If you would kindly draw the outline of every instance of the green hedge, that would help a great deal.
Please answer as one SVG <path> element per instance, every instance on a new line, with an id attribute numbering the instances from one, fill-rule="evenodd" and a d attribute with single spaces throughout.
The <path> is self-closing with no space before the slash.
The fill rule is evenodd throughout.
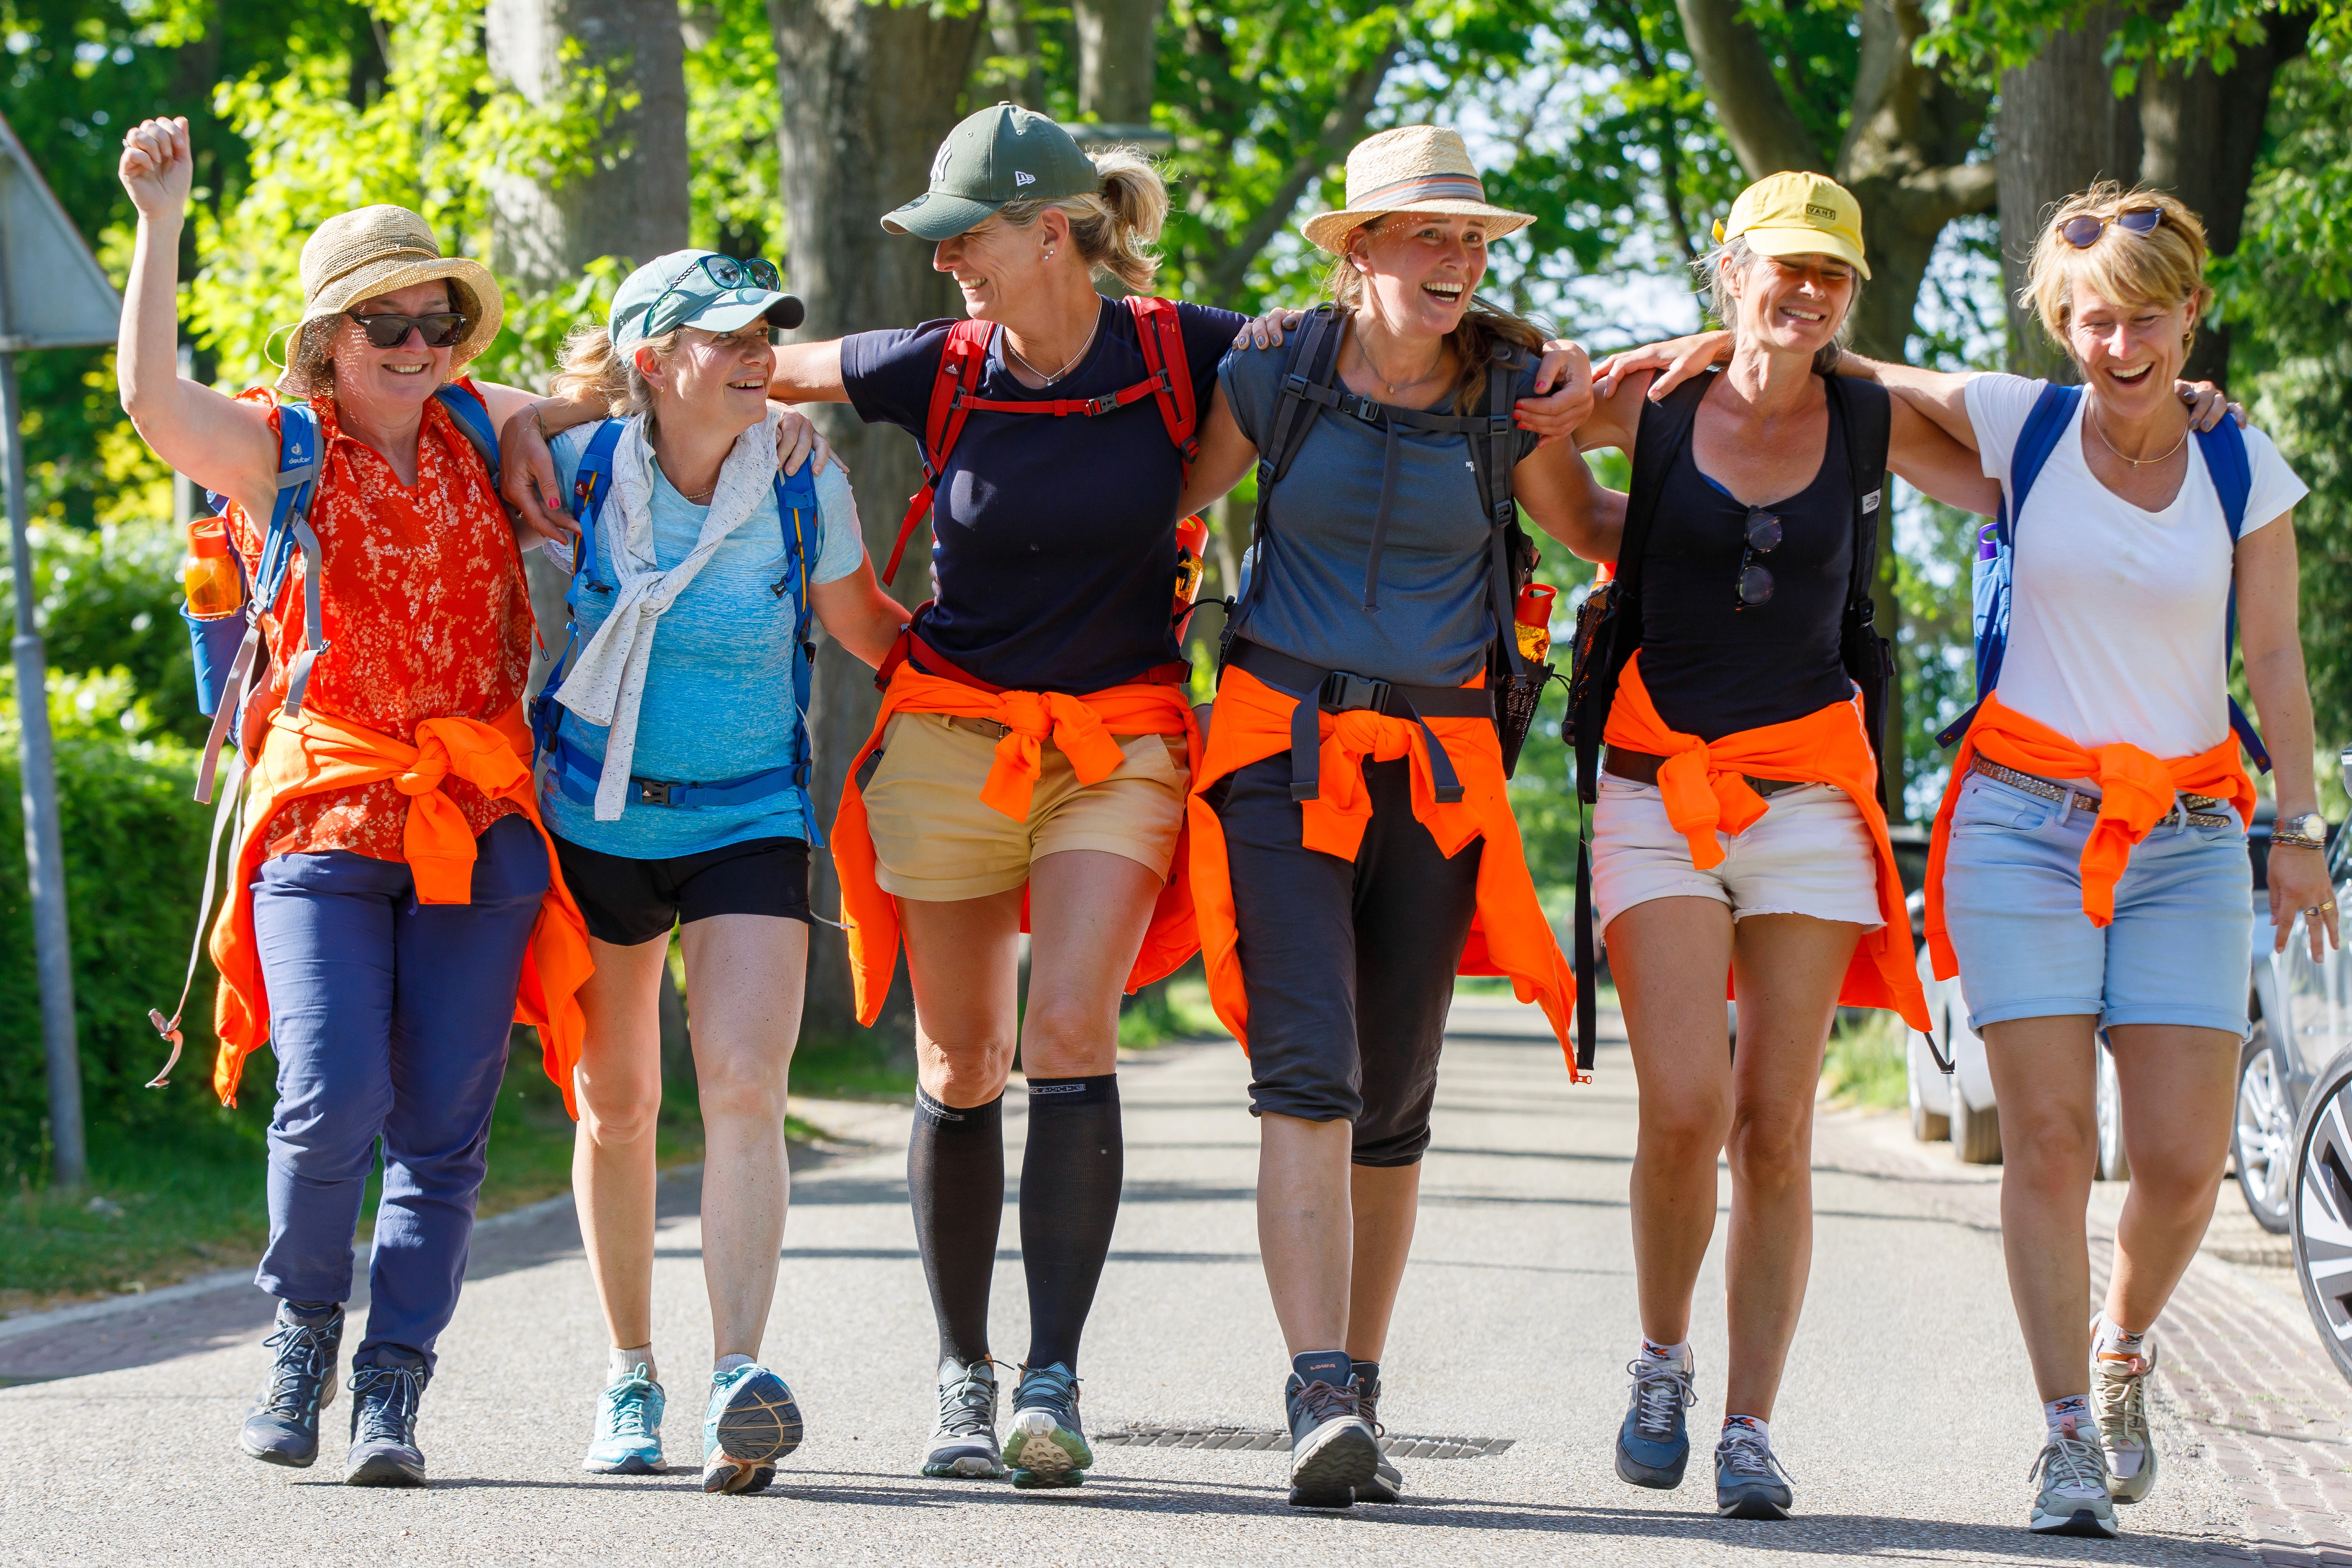
<path id="1" fill-rule="evenodd" d="M 199 975 L 183 1060 L 168 1090 L 144 1089 L 165 1054 L 145 1015 L 150 1006 L 169 1009 L 178 991 L 194 927 L 211 812 L 192 800 L 192 756 L 184 747 L 131 741 L 105 700 L 88 700 L 89 684 L 60 680 L 53 688 L 52 709 L 61 721 L 57 754 L 85 1117 L 95 1143 L 103 1132 L 134 1133 L 141 1128 L 225 1115 L 211 1098 L 210 967 Z M 26 858 L 13 709 L 0 721 L 0 1187 L 14 1191 L 46 1182 L 49 1157 L 45 1060 Z"/>

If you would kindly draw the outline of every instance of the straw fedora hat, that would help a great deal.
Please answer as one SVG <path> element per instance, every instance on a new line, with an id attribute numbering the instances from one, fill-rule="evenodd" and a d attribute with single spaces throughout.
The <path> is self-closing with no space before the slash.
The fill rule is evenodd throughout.
<path id="1" fill-rule="evenodd" d="M 1448 128 L 1414 124 L 1381 132 L 1356 145 L 1346 163 L 1346 207 L 1312 216 L 1302 226 L 1306 238 L 1321 248 L 1338 254 L 1352 228 L 1391 212 L 1408 211 L 1477 216 L 1488 219 L 1487 240 L 1496 239 L 1533 223 L 1534 216 L 1493 205 L 1486 202 L 1483 184 L 1459 133 Z"/>
<path id="2" fill-rule="evenodd" d="M 499 332 L 503 314 L 502 294 L 492 274 L 479 263 L 465 258 L 445 258 L 431 229 L 417 214 L 394 205 L 377 205 L 341 214 L 320 225 L 304 245 L 299 267 L 306 302 L 276 390 L 288 395 L 309 396 L 332 388 L 321 372 L 341 313 L 363 300 L 433 280 L 447 280 L 451 309 L 467 317 L 466 331 L 451 351 L 451 374 L 480 354 Z"/>

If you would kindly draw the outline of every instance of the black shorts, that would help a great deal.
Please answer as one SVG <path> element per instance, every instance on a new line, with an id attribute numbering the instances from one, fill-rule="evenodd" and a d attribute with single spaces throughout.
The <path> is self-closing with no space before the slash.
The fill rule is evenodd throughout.
<path id="1" fill-rule="evenodd" d="M 813 923 L 808 900 L 808 845 L 798 837 L 772 837 L 750 840 L 695 855 L 644 860 L 604 853 L 551 835 L 567 885 L 593 937 L 612 945 L 631 946 L 667 936 L 674 925 L 725 914 L 753 914 L 791 918 Z"/>
<path id="2" fill-rule="evenodd" d="M 1409 762 L 1368 763 L 1363 769 L 1373 814 L 1354 862 L 1303 847 L 1301 807 L 1289 796 L 1291 757 L 1286 751 L 1228 774 L 1207 793 L 1225 833 L 1248 1016 L 1252 1112 L 1352 1122 L 1354 1164 L 1397 1167 L 1418 1163 L 1428 1146 L 1437 1065 L 1457 968 L 1474 917 L 1483 838 L 1447 858 L 1412 813 Z"/>

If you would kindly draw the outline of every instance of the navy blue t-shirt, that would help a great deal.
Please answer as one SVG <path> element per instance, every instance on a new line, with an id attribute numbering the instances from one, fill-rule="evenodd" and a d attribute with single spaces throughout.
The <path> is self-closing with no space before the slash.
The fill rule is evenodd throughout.
<path id="1" fill-rule="evenodd" d="M 932 509 L 939 599 L 923 619 L 924 637 L 971 676 L 1005 688 L 1082 694 L 1121 683 L 1181 657 L 1171 624 L 1182 463 L 1154 398 L 1147 397 L 1098 417 L 971 412 L 938 484 Z M 852 405 L 865 421 L 895 423 L 921 440 L 950 321 L 940 319 L 912 329 L 852 333 L 842 341 L 842 374 Z M 1095 342 L 1077 369 L 1047 390 L 1024 388 L 1005 365 L 1003 331 L 995 332 L 977 395 L 990 399 L 1045 402 L 1114 394 L 1148 378 L 1131 308 L 1106 298 Z M 1206 419 L 1220 360 L 1247 318 L 1219 309 L 1178 305 L 1198 418 Z"/>

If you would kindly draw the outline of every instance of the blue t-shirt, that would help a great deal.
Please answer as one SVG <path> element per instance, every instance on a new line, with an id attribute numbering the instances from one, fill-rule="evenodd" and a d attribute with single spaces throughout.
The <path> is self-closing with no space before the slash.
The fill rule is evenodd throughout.
<path id="1" fill-rule="evenodd" d="M 772 486 L 751 518 L 724 541 L 656 625 L 639 711 L 631 773 L 639 778 L 718 784 L 792 763 L 799 725 L 793 679 L 794 595 L 772 591 L 784 570 L 782 530 Z M 729 807 L 646 805 L 631 796 L 616 821 L 596 822 L 592 803 L 576 801 L 551 784 L 541 787 L 542 810 L 551 831 L 575 844 L 613 855 L 649 860 L 691 855 L 760 837 L 808 837 L 797 795 L 787 792 Z M 803 542 L 813 586 L 855 573 L 865 557 L 854 499 L 841 469 L 830 465 L 816 479 L 816 533 Z M 651 506 L 656 563 L 666 571 L 690 552 L 698 540 L 709 508 L 688 503 L 655 464 Z M 565 494 L 571 494 L 581 456 L 597 426 L 593 423 L 562 433 L 551 445 Z M 560 734 L 594 759 L 604 756 L 606 731 L 563 709 Z M 583 646 L 608 616 L 614 595 L 588 590 L 583 582 L 575 616 Z M 593 571 L 604 582 L 614 581 L 600 543 Z"/>
<path id="2" fill-rule="evenodd" d="M 1181 657 L 1171 624 L 1182 463 L 1154 398 L 1147 397 L 1098 417 L 971 412 L 940 478 L 932 507 L 939 597 L 921 623 L 926 639 L 967 672 L 1003 688 L 1082 694 L 1118 684 Z M 940 319 L 912 329 L 855 333 L 842 340 L 842 375 L 853 406 L 865 421 L 894 423 L 921 439 L 950 322 Z M 1123 301 L 1104 299 L 1095 343 L 1076 371 L 1044 391 L 1025 388 L 1005 366 L 1003 332 L 996 332 L 977 395 L 992 400 L 1042 402 L 1115 394 L 1148 378 L 1132 311 Z M 1219 360 L 1247 319 L 1229 311 L 1180 303 L 1179 319 L 1199 418 L 1206 418 Z"/>

